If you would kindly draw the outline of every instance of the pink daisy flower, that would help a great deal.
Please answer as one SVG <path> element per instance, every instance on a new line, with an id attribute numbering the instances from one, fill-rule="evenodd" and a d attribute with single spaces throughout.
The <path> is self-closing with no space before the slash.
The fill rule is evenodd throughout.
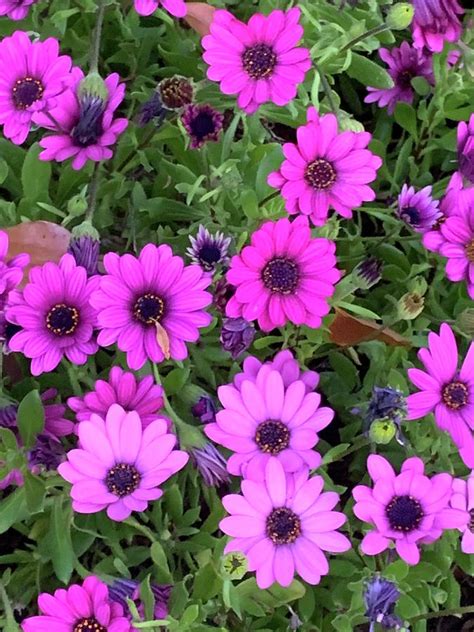
<path id="1" fill-rule="evenodd" d="M 347 521 L 343 513 L 332 510 L 339 501 L 339 496 L 334 492 L 322 492 L 324 481 L 320 475 L 309 479 L 307 469 L 292 477 L 288 477 L 279 461 L 272 457 L 265 467 L 265 479 L 260 481 L 243 480 L 241 485 L 242 495 L 231 494 L 224 497 L 222 502 L 230 516 L 220 521 L 220 529 L 233 538 L 225 547 L 224 552 L 239 551 L 247 556 L 249 571 L 256 571 L 257 586 L 262 589 L 268 588 L 275 582 L 285 587 L 289 586 L 297 572 L 308 584 L 316 585 L 329 571 L 329 564 L 323 551 L 338 553 L 347 551 L 352 547 L 348 538 L 336 530 Z"/>
<path id="2" fill-rule="evenodd" d="M 295 472 L 306 466 L 313 469 L 320 465 L 321 456 L 312 449 L 318 442 L 317 432 L 326 427 L 334 417 L 333 409 L 325 407 L 320 408 L 321 396 L 316 393 L 307 393 L 305 383 L 299 380 L 293 381 L 286 389 L 280 373 L 264 364 L 258 371 L 254 380 L 243 380 L 237 389 L 234 385 L 219 386 L 218 395 L 224 409 L 216 414 L 216 423 L 205 424 L 204 431 L 209 438 L 235 453 L 228 460 L 227 468 L 230 473 L 259 481 L 263 477 L 268 460 L 273 456 L 281 462 L 285 471 Z"/>
<path id="3" fill-rule="evenodd" d="M 95 162 L 109 159 L 114 155 L 111 147 L 116 143 L 119 135 L 126 129 L 129 121 L 125 118 L 114 118 L 115 112 L 123 100 L 125 92 L 125 83 L 119 84 L 120 79 L 117 73 L 110 74 L 104 81 L 108 94 L 106 101 L 95 95 L 79 96 L 78 89 L 85 74 L 78 68 L 74 68 L 72 73 L 73 79 L 72 86 L 58 98 L 56 106 L 49 112 L 49 116 L 42 113 L 34 117 L 35 123 L 56 133 L 42 138 L 39 143 L 43 150 L 40 154 L 40 159 L 46 161 L 53 160 L 60 162 L 72 158 L 72 167 L 76 170 L 81 170 L 88 160 Z"/>
<path id="4" fill-rule="evenodd" d="M 161 362 L 166 357 L 182 361 L 188 354 L 185 342 L 196 342 L 199 337 L 199 329 L 210 324 L 212 317 L 203 310 L 212 302 L 212 296 L 204 291 L 212 280 L 196 265 L 185 266 L 181 258 L 173 255 L 171 248 L 167 245 L 156 246 L 148 243 L 142 250 L 138 258 L 128 254 L 121 256 L 111 252 L 105 255 L 104 264 L 107 274 L 100 279 L 100 289 L 93 294 L 90 302 L 98 311 L 98 322 L 101 329 L 98 338 L 99 345 L 106 346 L 117 342 L 118 348 L 127 353 L 127 366 L 138 371 L 149 358 L 153 362 Z"/>
<path id="5" fill-rule="evenodd" d="M 316 328 L 321 325 L 322 319 L 330 310 L 327 300 L 334 292 L 334 286 L 342 275 L 336 267 L 335 243 L 325 238 L 312 238 L 307 218 L 300 217 L 291 223 L 287 218 L 264 223 L 261 228 L 251 235 L 251 245 L 244 247 L 240 254 L 233 257 L 227 276 L 227 281 L 238 288 L 226 306 L 226 314 L 230 317 L 242 317 L 249 321 L 257 320 L 263 331 L 269 331 L 276 327 L 282 327 L 287 322 Z"/>
<path id="6" fill-rule="evenodd" d="M 414 46 L 421 49 L 425 47 L 429 50 L 438 53 L 442 51 L 445 42 L 455 42 L 459 40 L 462 32 L 462 27 L 458 16 L 464 13 L 462 7 L 458 4 L 457 0 L 413 0 L 415 12 L 412 27 Z"/>
<path id="7" fill-rule="evenodd" d="M 462 121 L 458 124 L 457 133 L 458 166 L 461 173 L 470 183 L 474 184 L 474 114 L 471 114 L 469 121 Z"/>
<path id="8" fill-rule="evenodd" d="M 26 32 L 16 31 L 10 36 L 3 39 L 0 43 L 0 100 L 2 105 L 0 113 L 0 123 L 3 127 L 4 135 L 18 146 L 25 141 L 30 130 L 32 118 L 35 112 L 48 111 L 55 105 L 56 99 L 70 83 L 71 58 L 67 56 L 59 56 L 59 42 L 53 38 L 49 38 L 43 42 L 31 42 Z"/>
<path id="9" fill-rule="evenodd" d="M 17 21 L 21 20 L 26 17 L 29 11 L 31 5 L 36 3 L 38 0 L 0 0 L 0 16 L 6 16 L 11 19 Z"/>
<path id="10" fill-rule="evenodd" d="M 456 282 L 465 281 L 467 285 L 467 290 L 470 298 L 474 300 L 474 198 L 469 207 L 465 213 L 459 214 L 447 218 L 440 228 L 442 242 L 441 243 L 439 249 L 440 254 L 448 258 L 446 266 L 446 275 L 449 280 Z"/>
<path id="11" fill-rule="evenodd" d="M 279 106 L 284 106 L 296 97 L 298 85 L 304 81 L 306 72 L 311 66 L 309 49 L 297 47 L 303 35 L 303 29 L 299 23 L 301 11 L 295 7 L 286 11 L 274 10 L 267 16 L 257 13 L 252 16 L 247 24 L 241 22 L 226 10 L 215 10 L 209 33 L 201 40 L 204 50 L 203 59 L 210 66 L 206 74 L 209 79 L 220 83 L 221 92 L 225 94 L 239 94 L 237 104 L 247 113 L 252 114 L 264 103 L 270 101 Z"/>
<path id="12" fill-rule="evenodd" d="M 148 16 L 154 13 L 157 8 L 161 6 L 172 15 L 175 17 L 180 18 L 184 17 L 187 13 L 187 8 L 184 0 L 134 0 L 134 6 L 137 13 L 144 16 Z"/>
<path id="13" fill-rule="evenodd" d="M 463 526 L 459 528 L 462 533 L 461 546 L 461 550 L 467 554 L 474 554 L 474 472 L 471 473 L 467 480 L 455 478 L 453 482 L 453 492 L 450 503 L 453 508 L 467 512 L 469 515 L 469 521 Z"/>
<path id="14" fill-rule="evenodd" d="M 474 343 L 471 344 L 460 370 L 458 370 L 458 351 L 456 341 L 452 330 L 448 324 L 442 323 L 439 335 L 431 331 L 428 337 L 428 349 L 420 349 L 418 356 L 427 372 L 414 368 L 408 370 L 409 378 L 420 391 L 407 397 L 408 413 L 407 419 L 411 420 L 421 418 L 433 411 L 437 425 L 443 430 L 449 432 L 454 442 L 460 449 L 460 455 L 469 467 L 474 467 L 474 440 L 473 436 L 474 424 Z"/>
<path id="15" fill-rule="evenodd" d="M 73 363 L 80 365 L 86 363 L 88 355 L 96 353 L 98 346 L 93 337 L 93 331 L 96 321 L 96 314 L 89 302 L 92 293 L 98 286 L 98 277 L 87 278 L 86 269 L 76 265 L 73 255 L 65 254 L 58 264 L 49 262 L 30 270 L 29 282 L 22 292 L 15 291 L 11 295 L 11 301 L 6 313 L 6 318 L 10 322 L 23 328 L 12 337 L 9 343 L 10 350 L 21 352 L 27 357 L 32 359 L 31 372 L 35 376 L 55 369 L 64 356 Z"/>
<path id="16" fill-rule="evenodd" d="M 368 473 L 374 482 L 373 488 L 363 485 L 356 486 L 352 492 L 355 500 L 354 513 L 358 518 L 372 525 L 376 528 L 365 535 L 361 544 L 362 552 L 367 555 L 375 555 L 385 550 L 393 543 L 399 556 L 408 564 L 415 565 L 420 561 L 419 545 L 433 542 L 442 536 L 443 530 L 461 527 L 465 524 L 469 516 L 466 512 L 448 507 L 452 492 L 452 477 L 445 472 L 429 478 L 424 474 L 424 462 L 418 457 L 407 458 L 402 465 L 401 473 L 397 475 L 388 461 L 380 455 L 369 455 L 367 462 Z"/>
<path id="17" fill-rule="evenodd" d="M 24 620 L 21 625 L 23 632 L 76 632 L 88 632 L 92 630 L 96 632 L 130 632 L 130 622 L 124 615 L 123 606 L 110 598 L 107 585 L 94 576 L 88 576 L 81 585 L 75 584 L 66 589 L 57 589 L 53 595 L 46 593 L 41 593 L 38 598 L 38 606 L 43 615 L 30 617 Z"/>
<path id="18" fill-rule="evenodd" d="M 326 114 L 320 117 L 315 108 L 310 106 L 307 113 L 307 124 L 297 128 L 297 144 L 287 143 L 283 145 L 284 160 L 278 171 L 272 172 L 268 177 L 268 185 L 281 190 L 285 203 L 285 207 L 288 213 L 309 215 L 315 226 L 324 225 L 327 219 L 330 206 L 344 218 L 351 218 L 353 209 L 375 199 L 375 192 L 367 185 L 376 179 L 378 170 L 382 164 L 382 159 L 366 149 L 371 139 L 371 134 L 367 132 L 338 131 L 338 123 L 335 114 Z"/>
<path id="19" fill-rule="evenodd" d="M 287 349 L 277 353 L 273 360 L 263 363 L 255 357 L 249 356 L 243 361 L 243 372 L 239 373 L 234 376 L 233 382 L 235 387 L 240 391 L 243 381 L 248 380 L 255 382 L 260 370 L 262 366 L 265 366 L 267 371 L 278 371 L 282 378 L 285 389 L 287 388 L 294 382 L 300 380 L 305 384 L 306 392 L 308 393 L 314 390 L 317 386 L 319 382 L 319 376 L 316 372 L 308 370 L 302 371 L 297 360 L 295 359 L 291 350 Z"/>
<path id="20" fill-rule="evenodd" d="M 113 520 L 122 521 L 129 517 L 133 511 L 144 511 L 148 505 L 148 501 L 156 500 L 162 496 L 163 492 L 158 486 L 186 465 L 189 457 L 185 452 L 173 449 L 176 443 L 176 436 L 167 432 L 167 423 L 163 420 L 154 420 L 144 430 L 139 415 L 135 412 L 128 413 L 117 403 L 110 407 L 105 419 L 93 414 L 89 420 L 80 422 L 78 426 L 78 432 L 81 448 L 72 450 L 67 453 L 68 461 L 58 467 L 59 474 L 73 485 L 71 491 L 73 509 L 79 513 L 96 513 L 106 508 L 107 516 Z"/>
<path id="21" fill-rule="evenodd" d="M 127 372 L 116 366 L 111 369 L 108 381 L 102 380 L 96 380 L 94 390 L 81 397 L 72 397 L 68 399 L 68 405 L 76 414 L 76 418 L 79 422 L 90 419 L 92 414 L 97 414 L 104 418 L 108 410 L 113 404 L 118 404 L 127 412 L 136 411 L 139 415 L 144 428 L 157 419 L 166 419 L 158 413 L 164 405 L 162 386 L 154 383 L 153 377 L 149 375 L 137 379 L 134 374 Z"/>
<path id="22" fill-rule="evenodd" d="M 30 258 L 28 254 L 21 254 L 8 260 L 7 257 L 9 242 L 8 234 L 0 230 L 0 309 L 3 309 L 10 293 L 23 279 L 24 268 L 28 265 Z"/>

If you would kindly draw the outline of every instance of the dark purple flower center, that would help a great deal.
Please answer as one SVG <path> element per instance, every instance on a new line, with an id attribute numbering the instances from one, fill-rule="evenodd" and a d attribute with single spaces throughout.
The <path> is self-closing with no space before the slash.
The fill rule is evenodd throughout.
<path id="1" fill-rule="evenodd" d="M 77 309 L 63 303 L 53 306 L 46 315 L 46 326 L 49 331 L 57 336 L 63 336 L 73 334 L 76 330 L 79 324 L 79 313 Z"/>
<path id="2" fill-rule="evenodd" d="M 268 262 L 263 269 L 262 274 L 262 279 L 265 287 L 274 292 L 286 295 L 294 292 L 298 286 L 299 276 L 299 270 L 297 264 L 292 260 L 282 257 L 276 257 Z"/>
<path id="3" fill-rule="evenodd" d="M 277 57 L 272 47 L 263 43 L 259 43 L 245 49 L 244 53 L 242 55 L 242 60 L 243 68 L 252 79 L 260 79 L 268 77 L 272 74 L 277 62 Z"/>
<path id="4" fill-rule="evenodd" d="M 474 239 L 473 239 L 465 246 L 466 255 L 470 263 L 474 263 Z"/>
<path id="5" fill-rule="evenodd" d="M 84 98 L 80 104 L 80 113 L 79 118 L 72 132 L 72 139 L 75 145 L 81 147 L 87 147 L 96 144 L 98 139 L 103 134 L 103 128 L 102 121 L 104 109 L 104 101 L 97 97 L 89 97 Z"/>
<path id="6" fill-rule="evenodd" d="M 214 117 L 212 112 L 205 110 L 197 112 L 199 113 L 190 120 L 190 127 L 192 136 L 198 141 L 201 142 L 210 138 L 217 131 Z"/>
<path id="7" fill-rule="evenodd" d="M 134 466 L 129 464 L 120 463 L 111 468 L 106 477 L 105 482 L 107 487 L 110 492 L 121 498 L 134 492 L 139 486 L 141 478 L 140 474 Z"/>
<path id="8" fill-rule="evenodd" d="M 268 420 L 259 424 L 256 430 L 255 441 L 262 452 L 276 455 L 288 447 L 290 439 L 290 433 L 288 427 L 280 421 L 272 420 Z"/>
<path id="9" fill-rule="evenodd" d="M 219 263 L 222 257 L 222 251 L 216 243 L 211 242 L 207 242 L 202 245 L 199 249 L 198 253 L 198 257 L 199 261 L 204 269 L 208 271 L 212 271 L 217 263 Z"/>
<path id="10" fill-rule="evenodd" d="M 442 399 L 446 406 L 452 410 L 458 410 L 463 407 L 468 403 L 469 393 L 467 385 L 465 383 L 458 381 L 454 381 L 444 386 L 442 390 Z"/>
<path id="11" fill-rule="evenodd" d="M 405 70 L 397 75 L 397 83 L 400 88 L 405 89 L 411 88 L 411 80 L 413 79 L 414 75 L 412 71 L 408 70 Z"/>
<path id="12" fill-rule="evenodd" d="M 421 505 L 418 500 L 407 494 L 402 496 L 394 496 L 390 502 L 386 507 L 385 512 L 391 528 L 397 531 L 402 531 L 406 533 L 413 531 L 418 527 L 424 515 Z"/>
<path id="13" fill-rule="evenodd" d="M 38 80 L 31 77 L 26 77 L 16 81 L 13 87 L 13 100 L 17 109 L 25 110 L 29 107 L 36 101 L 42 98 L 44 90 L 43 84 Z"/>
<path id="14" fill-rule="evenodd" d="M 99 623 L 97 621 L 94 617 L 89 617 L 82 619 L 75 623 L 73 630 L 73 632 L 107 632 L 107 628 Z"/>
<path id="15" fill-rule="evenodd" d="M 147 325 L 153 325 L 160 321 L 164 314 L 164 310 L 165 306 L 164 301 L 161 297 L 151 293 L 147 293 L 136 300 L 133 309 L 133 313 L 136 319 Z"/>
<path id="16" fill-rule="evenodd" d="M 304 178 L 310 186 L 317 190 L 325 190 L 332 186 L 336 179 L 337 174 L 331 163 L 324 159 L 319 158 L 308 164 L 305 171 Z"/>
<path id="17" fill-rule="evenodd" d="M 266 520 L 266 534 L 274 543 L 280 545 L 293 543 L 301 534 L 301 522 L 299 517 L 290 509 L 286 507 L 281 507 L 273 510 L 268 516 Z"/>
<path id="18" fill-rule="evenodd" d="M 420 210 L 416 207 L 406 207 L 401 210 L 401 215 L 405 222 L 412 226 L 416 226 L 420 224 L 421 220 L 421 215 Z"/>

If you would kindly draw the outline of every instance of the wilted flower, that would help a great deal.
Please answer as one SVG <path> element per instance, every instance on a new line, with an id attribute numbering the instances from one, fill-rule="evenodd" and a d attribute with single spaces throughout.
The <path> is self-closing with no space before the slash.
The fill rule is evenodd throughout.
<path id="1" fill-rule="evenodd" d="M 221 314 L 225 315 L 226 307 L 227 303 L 232 297 L 235 293 L 236 287 L 231 284 L 227 281 L 226 277 L 224 276 L 216 283 L 213 295 L 213 305 Z"/>
<path id="2" fill-rule="evenodd" d="M 358 264 L 353 270 L 352 275 L 358 286 L 361 289 L 367 290 L 378 283 L 382 279 L 381 274 L 383 267 L 383 262 L 375 257 L 369 257 Z"/>
<path id="3" fill-rule="evenodd" d="M 399 318 L 406 320 L 411 320 L 417 318 L 422 312 L 424 308 L 424 297 L 417 292 L 410 292 L 404 294 L 399 300 L 397 305 Z"/>
<path id="4" fill-rule="evenodd" d="M 35 444 L 32 449 L 28 452 L 28 461 L 31 471 L 36 474 L 44 470 L 56 470 L 60 463 L 61 463 L 66 459 L 64 447 L 58 440 L 52 440 L 48 435 L 38 435 L 36 439 Z"/>
<path id="5" fill-rule="evenodd" d="M 223 122 L 224 118 L 223 114 L 206 104 L 200 105 L 195 105 L 191 104 L 186 107 L 181 118 L 184 127 L 189 136 L 191 149 L 197 149 L 203 146 L 206 142 L 213 141 L 218 141 L 221 132 L 223 128 Z"/>
<path id="6" fill-rule="evenodd" d="M 397 389 L 388 386 L 384 387 L 374 386 L 365 419 L 368 426 L 377 419 L 388 418 L 399 424 L 405 417 L 407 409 L 405 398 L 402 392 Z"/>
<path id="7" fill-rule="evenodd" d="M 193 84 L 187 78 L 179 76 L 175 76 L 163 79 L 158 86 L 158 93 L 165 108 L 169 110 L 178 110 L 193 102 L 194 92 Z"/>
<path id="8" fill-rule="evenodd" d="M 215 422 L 216 408 L 214 403 L 211 397 L 207 396 L 201 396 L 197 402 L 192 408 L 191 411 L 194 417 L 200 419 L 201 423 L 211 423 Z"/>
<path id="9" fill-rule="evenodd" d="M 204 226 L 200 225 L 196 237 L 190 236 L 191 247 L 188 247 L 187 252 L 193 263 L 199 265 L 205 272 L 213 272 L 219 264 L 225 264 L 228 260 L 228 249 L 231 241 L 231 237 L 225 237 L 224 234 L 218 231 L 213 236 Z"/>
<path id="10" fill-rule="evenodd" d="M 127 599 L 133 600 L 136 604 L 139 612 L 142 616 L 144 609 L 140 597 L 140 583 L 135 580 L 123 578 L 115 580 L 109 588 L 109 596 L 111 600 L 121 605 L 125 613 L 129 612 Z M 172 588 L 172 585 L 151 583 L 150 587 L 155 600 L 153 617 L 156 619 L 164 619 L 168 614 L 168 604 Z M 131 629 L 136 630 L 133 626 Z"/>
<path id="11" fill-rule="evenodd" d="M 144 126 L 150 122 L 153 121 L 156 127 L 160 127 L 164 120 L 167 113 L 164 107 L 160 96 L 158 92 L 154 91 L 149 99 L 143 103 L 140 109 L 138 117 L 138 122 L 140 126 Z"/>
<path id="12" fill-rule="evenodd" d="M 370 620 L 370 632 L 373 632 L 377 623 L 386 629 L 394 629 L 399 630 L 403 623 L 401 619 L 394 614 L 394 608 L 400 596 L 400 592 L 395 584 L 379 575 L 374 575 L 366 584 L 364 594 L 364 600 L 366 608 L 365 616 Z"/>
<path id="13" fill-rule="evenodd" d="M 240 318 L 225 318 L 223 321 L 220 340 L 224 349 L 230 353 L 234 360 L 250 347 L 255 336 L 255 329 L 253 325 L 243 318 L 239 317 Z"/>
<path id="14" fill-rule="evenodd" d="M 193 448 L 190 452 L 192 460 L 203 478 L 206 486 L 219 486 L 225 483 L 230 483 L 230 478 L 226 468 L 226 461 L 212 443 L 206 443 L 202 448 Z"/>

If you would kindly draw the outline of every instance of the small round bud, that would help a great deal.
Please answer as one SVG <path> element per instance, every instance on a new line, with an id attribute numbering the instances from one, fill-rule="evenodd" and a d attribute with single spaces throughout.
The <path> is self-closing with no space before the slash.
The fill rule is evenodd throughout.
<path id="1" fill-rule="evenodd" d="M 158 93 L 161 99 L 163 106 L 169 110 L 178 110 L 193 102 L 194 94 L 193 84 L 187 78 L 179 76 L 174 76 L 172 77 L 163 79 L 158 86 Z"/>
<path id="2" fill-rule="evenodd" d="M 401 2 L 403 3 L 398 3 L 392 6 L 388 12 L 386 22 L 387 27 L 392 30 L 403 30 L 409 27 L 414 17 L 414 6 L 410 3 Z"/>
<path id="3" fill-rule="evenodd" d="M 248 565 L 247 559 L 244 554 L 237 552 L 232 552 L 225 555 L 222 560 L 222 573 L 225 578 L 238 580 L 242 578 L 247 571 Z"/>
<path id="4" fill-rule="evenodd" d="M 394 422 L 388 418 L 383 419 L 378 419 L 372 422 L 369 431 L 369 437 L 371 441 L 377 444 L 384 445 L 389 443 L 394 437 L 396 433 L 396 426 Z"/>
<path id="5" fill-rule="evenodd" d="M 351 116 L 345 113 L 342 113 L 339 120 L 339 127 L 341 131 L 364 132 L 365 130 L 364 125 L 355 119 Z"/>
<path id="6" fill-rule="evenodd" d="M 97 241 L 100 241 L 100 237 L 99 233 L 93 226 L 90 221 L 87 220 L 76 226 L 71 231 L 73 236 L 78 238 L 83 237 L 89 237 Z"/>
<path id="7" fill-rule="evenodd" d="M 90 72 L 80 83 L 77 91 L 80 101 L 84 98 L 90 97 L 106 101 L 108 97 L 108 90 L 104 80 L 102 78 L 97 72 Z"/>
<path id="8" fill-rule="evenodd" d="M 69 215 L 76 217 L 83 215 L 87 211 L 88 205 L 86 198 L 80 194 L 74 196 L 68 201 L 67 208 Z"/>
<path id="9" fill-rule="evenodd" d="M 410 320 L 414 319 L 421 314 L 424 308 L 424 298 L 419 294 L 415 292 L 411 292 L 403 295 L 398 302 L 398 314 L 400 318 L 406 320 Z"/>
<path id="10" fill-rule="evenodd" d="M 369 258 L 359 263 L 352 272 L 353 279 L 360 289 L 367 290 L 378 283 L 382 279 L 381 274 L 383 266 L 382 262 L 374 257 L 369 257 Z"/>

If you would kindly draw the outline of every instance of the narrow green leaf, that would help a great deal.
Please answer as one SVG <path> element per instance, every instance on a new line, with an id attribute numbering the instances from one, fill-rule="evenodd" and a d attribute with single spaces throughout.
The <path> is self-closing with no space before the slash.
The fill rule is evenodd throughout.
<path id="1" fill-rule="evenodd" d="M 63 506 L 63 501 L 62 497 L 55 497 L 51 517 L 50 525 L 52 533 L 51 552 L 52 563 L 54 571 L 59 580 L 66 584 L 69 582 L 74 567 L 75 555 L 72 547 L 71 534 L 71 530 L 72 510 L 68 500 L 66 505 Z"/>
<path id="2" fill-rule="evenodd" d="M 394 85 L 393 81 L 388 72 L 379 65 L 366 57 L 353 52 L 352 57 L 351 64 L 346 72 L 350 77 L 355 79 L 366 86 L 369 86 L 381 89 L 391 89 Z"/>
<path id="3" fill-rule="evenodd" d="M 45 487 L 44 482 L 39 477 L 32 474 L 31 472 L 27 471 L 24 477 L 25 481 L 24 483 L 27 507 L 31 514 L 34 514 L 42 511 L 44 503 Z"/>
<path id="4" fill-rule="evenodd" d="M 17 415 L 17 424 L 23 442 L 26 447 L 32 447 L 38 434 L 41 433 L 44 427 L 44 409 L 38 390 L 33 390 L 28 393 L 19 404 Z"/>

